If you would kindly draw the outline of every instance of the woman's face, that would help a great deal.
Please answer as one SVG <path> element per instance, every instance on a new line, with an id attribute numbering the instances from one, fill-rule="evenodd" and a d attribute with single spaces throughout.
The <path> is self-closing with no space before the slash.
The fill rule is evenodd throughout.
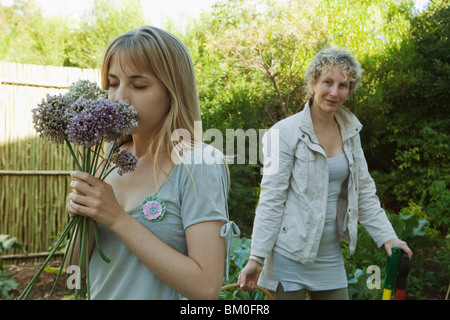
<path id="1" fill-rule="evenodd" d="M 341 66 L 335 65 L 332 69 L 321 74 L 319 78 L 313 87 L 314 91 L 313 105 L 320 108 L 320 110 L 328 113 L 335 112 L 343 105 L 349 94 L 350 88 L 350 83 L 346 76 L 343 72 Z"/>
<path id="2" fill-rule="evenodd" d="M 166 89 L 162 82 L 154 75 L 147 71 L 139 70 L 129 63 L 120 64 L 117 58 L 113 56 L 111 60 L 108 75 L 109 86 L 108 91 L 108 99 L 113 101 L 126 100 L 137 112 L 138 127 L 132 132 L 133 134 L 142 133 L 152 133 L 154 129 L 158 128 L 160 123 L 169 111 L 169 101 Z"/>

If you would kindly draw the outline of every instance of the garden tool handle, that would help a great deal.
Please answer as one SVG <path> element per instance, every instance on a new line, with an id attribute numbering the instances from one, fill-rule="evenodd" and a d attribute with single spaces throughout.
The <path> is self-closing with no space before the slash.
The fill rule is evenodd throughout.
<path id="1" fill-rule="evenodd" d="M 401 254 L 399 266 L 396 283 L 396 291 L 395 300 L 404 300 L 404 298 L 407 282 L 407 278 L 410 268 L 409 263 L 409 259 L 408 255 L 404 252 L 401 253 Z"/>
<path id="2" fill-rule="evenodd" d="M 393 249 L 392 247 L 392 252 L 391 257 L 388 257 L 386 268 L 386 276 L 384 284 L 384 288 L 382 298 L 382 300 L 391 300 L 391 296 L 395 278 L 398 270 L 400 259 L 401 253 L 401 249 L 394 247 Z"/>

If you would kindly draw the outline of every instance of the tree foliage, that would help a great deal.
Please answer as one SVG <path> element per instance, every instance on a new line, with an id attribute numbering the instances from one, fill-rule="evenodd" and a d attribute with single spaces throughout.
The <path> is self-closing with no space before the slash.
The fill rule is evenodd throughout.
<path id="1" fill-rule="evenodd" d="M 412 18 L 410 31 L 399 46 L 391 47 L 381 58 L 378 90 L 381 101 L 385 104 L 386 115 L 373 116 L 374 121 L 380 129 L 374 127 L 372 139 L 378 140 L 379 144 L 372 149 L 373 155 L 372 163 L 374 168 L 381 173 L 380 177 L 385 183 L 382 187 L 382 193 L 394 195 L 399 207 L 407 206 L 409 201 L 413 200 L 423 206 L 425 211 L 429 213 L 432 224 L 448 232 L 450 225 L 449 196 L 450 164 L 450 121 L 448 116 L 450 105 L 445 97 L 450 76 L 450 49 L 449 45 L 450 27 L 447 22 L 450 17 L 450 6 L 448 2 L 439 0 L 430 2 L 428 10 Z"/>
<path id="2" fill-rule="evenodd" d="M 117 35 L 140 26 L 145 22 L 141 7 L 140 0 L 125 0 L 119 1 L 95 0 L 92 9 L 86 13 L 79 19 L 69 15 L 65 16 L 44 17 L 34 1 L 15 0 L 12 6 L 6 7 L 0 6 L 0 60 L 4 61 L 44 65 L 71 66 L 89 68 L 95 68 L 99 66 L 101 55 L 108 42 Z"/>

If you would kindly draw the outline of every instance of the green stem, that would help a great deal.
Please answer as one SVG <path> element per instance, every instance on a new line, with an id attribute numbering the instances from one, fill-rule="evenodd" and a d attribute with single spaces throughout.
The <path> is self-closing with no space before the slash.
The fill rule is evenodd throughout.
<path id="1" fill-rule="evenodd" d="M 64 240 L 67 235 L 74 225 L 75 225 L 76 221 L 75 219 L 72 219 L 66 227 L 57 242 L 54 246 L 49 255 L 41 267 L 24 290 L 20 296 L 19 295 L 18 300 L 27 299 L 28 296 L 37 280 L 44 269 L 45 267 L 51 259 L 56 251 Z"/>
<path id="2" fill-rule="evenodd" d="M 83 260 L 85 255 L 84 254 L 85 245 L 86 239 L 85 235 L 86 229 L 86 222 L 88 218 L 86 217 L 81 217 L 81 223 L 80 221 L 81 228 L 80 233 L 81 237 L 81 241 L 79 246 L 78 259 L 78 266 L 80 267 L 80 271 L 82 270 Z M 83 290 L 81 289 L 75 288 L 75 298 L 77 301 L 78 297 L 78 293 Z M 81 273 L 80 276 L 81 278 Z"/>
<path id="3" fill-rule="evenodd" d="M 85 167 L 85 171 L 89 173 L 90 173 L 91 169 L 91 149 L 92 148 L 88 147 L 86 149 L 86 154 Z"/>
<path id="4" fill-rule="evenodd" d="M 101 248 L 100 243 L 98 237 L 98 227 L 96 221 L 93 220 L 94 226 L 94 235 L 96 247 L 100 255 L 105 262 L 109 263 L 111 260 L 105 256 L 105 255 L 102 249 Z"/>
<path id="5" fill-rule="evenodd" d="M 94 152 L 94 160 L 92 166 L 93 169 L 91 173 L 92 175 L 96 175 L 95 174 L 97 170 L 98 162 L 100 156 L 100 152 L 102 147 L 104 138 L 102 136 L 102 138 L 99 144 L 97 144 L 97 145 Z"/>
<path id="6" fill-rule="evenodd" d="M 74 233 L 71 238 L 75 240 L 71 249 L 69 259 L 69 265 L 72 265 L 74 250 L 75 252 L 75 244 L 76 240 L 78 237 L 79 231 L 81 227 L 81 223 L 82 217 L 78 215 L 73 219 L 77 219 L 77 224 L 74 230 Z M 70 275 L 66 274 L 66 285 L 69 277 L 69 276 Z M 67 291 L 67 285 L 66 287 L 66 293 Z"/>
<path id="7" fill-rule="evenodd" d="M 69 141 L 67 140 L 66 139 L 67 147 L 68 145 L 70 151 L 72 155 L 72 157 L 78 170 L 82 171 L 82 167 L 79 162 L 78 159 L 78 158 L 75 153 Z"/>
<path id="8" fill-rule="evenodd" d="M 86 148 L 83 147 L 83 152 L 81 156 L 81 171 L 86 172 Z"/>
<path id="9" fill-rule="evenodd" d="M 107 173 L 100 177 L 98 178 L 101 180 L 107 179 L 106 178 L 113 170 L 117 168 L 115 165 L 114 167 L 113 167 L 110 169 L 109 170 Z"/>
<path id="10" fill-rule="evenodd" d="M 110 148 L 109 147 L 106 155 L 106 159 L 109 159 L 112 155 L 114 151 L 118 139 L 116 138 L 113 143 L 111 147 Z M 105 171 L 105 170 L 109 170 L 109 161 L 105 161 L 105 163 L 100 174 L 99 178 L 100 180 L 104 180 L 109 173 L 105 176 L 103 176 Z"/>
<path id="11" fill-rule="evenodd" d="M 90 219 L 89 218 L 85 218 L 85 222 L 87 226 L 85 229 L 86 246 L 85 249 L 86 269 L 86 283 L 87 295 L 87 299 L 90 300 L 90 285 L 89 266 L 89 221 Z"/>
<path id="12" fill-rule="evenodd" d="M 72 242 L 74 238 L 70 235 L 69 236 L 69 241 L 66 247 L 66 249 L 64 253 L 60 268 L 54 283 L 52 289 L 50 293 L 50 296 L 54 295 L 53 294 L 60 277 L 61 274 L 64 268 L 64 265 L 68 255 L 69 249 L 70 247 L 71 249 Z M 78 216 L 74 218 L 75 219 L 79 218 L 78 217 Z"/>

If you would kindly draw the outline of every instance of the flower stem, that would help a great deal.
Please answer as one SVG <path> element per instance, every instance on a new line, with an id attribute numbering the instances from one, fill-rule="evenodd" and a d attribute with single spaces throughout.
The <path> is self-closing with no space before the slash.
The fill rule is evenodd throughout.
<path id="1" fill-rule="evenodd" d="M 82 168 L 78 160 L 78 158 L 75 153 L 69 141 L 67 139 L 66 142 L 71 153 L 76 166 L 81 172 Z"/>
<path id="2" fill-rule="evenodd" d="M 98 229 L 96 221 L 93 221 L 94 225 L 94 234 L 96 247 L 100 255 L 105 262 L 109 263 L 111 260 L 105 256 L 105 255 L 102 249 L 101 248 L 100 243 L 98 237 Z"/>
<path id="3" fill-rule="evenodd" d="M 72 228 L 76 223 L 77 221 L 73 218 L 66 227 L 57 242 L 54 246 L 49 255 L 41 267 L 24 290 L 20 296 L 19 295 L 18 300 L 27 299 L 28 296 L 35 283 L 47 264 L 51 259 L 56 251 L 64 240 L 67 235 Z"/>
<path id="4" fill-rule="evenodd" d="M 118 139 L 116 138 L 112 144 L 108 149 L 106 157 L 106 159 L 110 159 L 115 149 Z M 105 176 L 104 177 L 105 170 L 108 170 L 110 165 L 110 161 L 106 161 L 99 176 L 100 181 L 101 180 L 104 180 L 109 173 Z"/>
<path id="5" fill-rule="evenodd" d="M 85 238 L 84 233 L 86 217 L 81 217 L 80 220 L 79 224 L 78 224 L 80 229 L 79 231 L 81 236 L 81 240 L 79 244 L 78 259 L 78 266 L 80 267 L 80 271 L 83 263 L 84 253 L 83 255 L 83 250 L 85 243 Z M 82 288 L 79 288 L 75 287 L 75 300 L 78 300 L 78 296 L 81 289 Z"/>
<path id="6" fill-rule="evenodd" d="M 96 171 L 97 171 L 98 161 L 100 157 L 100 153 L 103 143 L 104 138 L 102 136 L 102 138 L 99 144 L 97 144 L 94 152 L 94 156 L 92 166 L 91 174 L 94 175 L 95 175 Z"/>
<path id="7" fill-rule="evenodd" d="M 74 232 L 72 236 L 73 245 L 71 247 L 69 259 L 69 265 L 71 265 L 73 260 L 73 255 L 74 253 L 76 240 L 78 236 L 80 228 L 81 221 L 82 217 L 81 216 L 77 216 L 73 219 L 77 219 L 77 224 L 74 230 Z M 69 277 L 69 276 L 70 275 L 66 274 L 66 285 Z M 67 291 L 67 285 L 66 287 L 66 293 Z M 76 280 L 77 282 L 77 279 Z"/>
<path id="8" fill-rule="evenodd" d="M 87 299 L 90 300 L 90 285 L 89 266 L 89 219 L 90 218 L 86 217 L 84 219 L 85 227 L 85 231 L 84 235 L 86 239 L 86 247 L 84 248 L 85 252 L 86 266 L 86 285 L 87 295 Z"/>
<path id="9" fill-rule="evenodd" d="M 68 255 L 69 249 L 70 247 L 71 249 L 72 242 L 74 239 L 75 238 L 69 235 L 69 241 L 67 245 L 62 259 L 60 268 L 56 278 L 54 284 L 50 293 L 50 296 L 52 296 L 56 288 L 56 286 L 62 273 L 64 269 L 64 265 Z M 79 216 L 77 216 L 72 219 L 78 219 Z"/>

